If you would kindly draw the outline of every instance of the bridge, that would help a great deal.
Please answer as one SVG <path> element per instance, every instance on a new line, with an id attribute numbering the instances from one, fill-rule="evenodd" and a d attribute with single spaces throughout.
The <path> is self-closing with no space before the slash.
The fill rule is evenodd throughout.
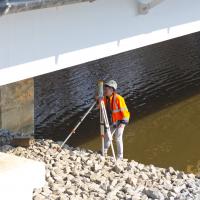
<path id="1" fill-rule="evenodd" d="M 200 4 L 200 0 L 0 0 L 0 7 L 0 103 L 0 128 L 4 128 L 13 131 L 32 134 L 34 130 L 34 88 L 33 77 L 80 64 L 99 59 L 156 43 L 200 31 L 200 14 L 199 10 Z M 10 199 L 17 198 L 17 195 L 28 199 L 32 199 L 32 188 L 43 186 L 44 166 L 40 163 L 35 163 L 32 161 L 25 161 L 2 154 L 0 154 L 0 161 L 7 165 L 0 170 L 3 189 L 0 194 Z M 22 172 L 29 175 L 22 177 L 19 188 L 14 184 L 5 184 L 6 180 L 13 182 L 11 183 L 19 182 L 19 176 Z M 12 170 L 5 175 L 8 167 L 12 166 Z M 33 176 L 36 174 L 34 181 L 29 176 L 31 171 Z M 20 166 L 20 171 L 16 168 L 16 164 Z"/>
<path id="2" fill-rule="evenodd" d="M 200 14 L 199 10 L 200 4 L 200 0 L 108 0 L 64 0 L 60 1 L 56 0 L 8 0 L 0 2 L 0 25 L 1 29 L 0 34 L 0 85 L 4 85 L 10 83 L 51 72 L 76 65 L 116 54 L 148 45 L 200 31 Z"/>

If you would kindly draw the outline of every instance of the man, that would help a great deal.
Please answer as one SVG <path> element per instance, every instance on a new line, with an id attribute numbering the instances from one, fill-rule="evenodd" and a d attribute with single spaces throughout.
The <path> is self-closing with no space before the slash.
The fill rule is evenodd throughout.
<path id="1" fill-rule="evenodd" d="M 116 93 L 117 88 L 117 84 L 115 80 L 111 80 L 105 83 L 104 94 L 104 100 L 107 113 L 109 122 L 112 128 L 111 129 L 112 131 L 116 128 L 114 135 L 115 135 L 115 139 L 117 146 L 117 158 L 119 159 L 123 159 L 123 134 L 125 126 L 126 125 L 128 124 L 130 116 L 130 114 L 127 108 L 125 101 L 123 97 Z M 105 155 L 106 155 L 111 143 L 106 133 L 105 135 L 105 144 L 104 142 Z"/>

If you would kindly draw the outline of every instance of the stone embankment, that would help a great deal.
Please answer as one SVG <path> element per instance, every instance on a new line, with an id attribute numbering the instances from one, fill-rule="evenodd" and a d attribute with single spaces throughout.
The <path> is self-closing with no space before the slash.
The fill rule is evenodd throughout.
<path id="1" fill-rule="evenodd" d="M 120 160 L 115 163 L 111 157 L 105 158 L 98 154 L 89 150 L 70 147 L 66 145 L 64 147 L 59 154 L 57 150 L 60 146 L 56 143 L 50 140 L 37 140 L 34 145 L 27 148 L 18 147 L 14 148 L 8 145 L 3 146 L 2 150 L 5 152 L 28 158 L 45 162 L 46 166 L 46 185 L 42 188 L 35 190 L 33 194 L 33 200 L 65 200 L 69 199 L 76 200 L 83 199 L 87 200 L 106 199 L 110 200 L 117 199 L 148 200 L 146 199 L 173 200 L 175 199 L 180 200 L 200 199 L 200 179 L 196 176 L 192 174 L 186 174 L 183 172 L 174 170 L 172 167 L 166 169 L 156 167 L 152 165 L 144 165 L 134 161 Z"/>

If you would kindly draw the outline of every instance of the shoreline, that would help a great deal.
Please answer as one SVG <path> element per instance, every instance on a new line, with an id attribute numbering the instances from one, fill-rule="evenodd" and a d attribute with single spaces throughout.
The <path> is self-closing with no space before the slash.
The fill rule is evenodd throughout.
<path id="1" fill-rule="evenodd" d="M 110 155 L 106 158 L 90 150 L 75 148 L 65 145 L 59 154 L 57 150 L 60 147 L 59 142 L 57 143 L 51 140 L 38 140 L 27 148 L 19 147 L 13 147 L 9 145 L 4 145 L 2 148 L 4 152 L 27 158 L 44 162 L 46 166 L 46 182 L 45 186 L 39 189 L 35 189 L 33 193 L 33 200 L 48 200 L 87 199 L 128 199 L 135 200 L 139 199 L 146 200 L 150 199 L 169 200 L 177 199 L 181 200 L 200 199 L 200 178 L 193 174 L 187 174 L 181 171 L 175 170 L 171 167 L 166 169 L 157 167 L 153 165 L 144 165 L 133 160 L 129 162 L 127 159 L 119 160 L 115 163 Z"/>

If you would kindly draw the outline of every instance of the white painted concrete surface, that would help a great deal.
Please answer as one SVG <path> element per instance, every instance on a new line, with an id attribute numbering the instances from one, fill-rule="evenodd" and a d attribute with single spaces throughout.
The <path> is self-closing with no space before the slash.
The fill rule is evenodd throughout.
<path id="1" fill-rule="evenodd" d="M 43 9 L 0 17 L 0 85 L 2 85 L 35 76 L 72 66 L 101 58 L 166 40 L 195 32 L 200 31 L 200 0 L 166 0 L 150 10 L 146 15 L 139 15 L 137 8 L 137 0 L 97 0 L 91 3 L 83 3 L 60 7 Z"/>
<path id="2" fill-rule="evenodd" d="M 3 200 L 32 200 L 32 196 L 33 190 L 34 188 L 38 188 L 44 186 L 45 182 L 45 164 L 41 162 L 31 160 L 3 153 L 0 153 L 0 199 Z"/>

